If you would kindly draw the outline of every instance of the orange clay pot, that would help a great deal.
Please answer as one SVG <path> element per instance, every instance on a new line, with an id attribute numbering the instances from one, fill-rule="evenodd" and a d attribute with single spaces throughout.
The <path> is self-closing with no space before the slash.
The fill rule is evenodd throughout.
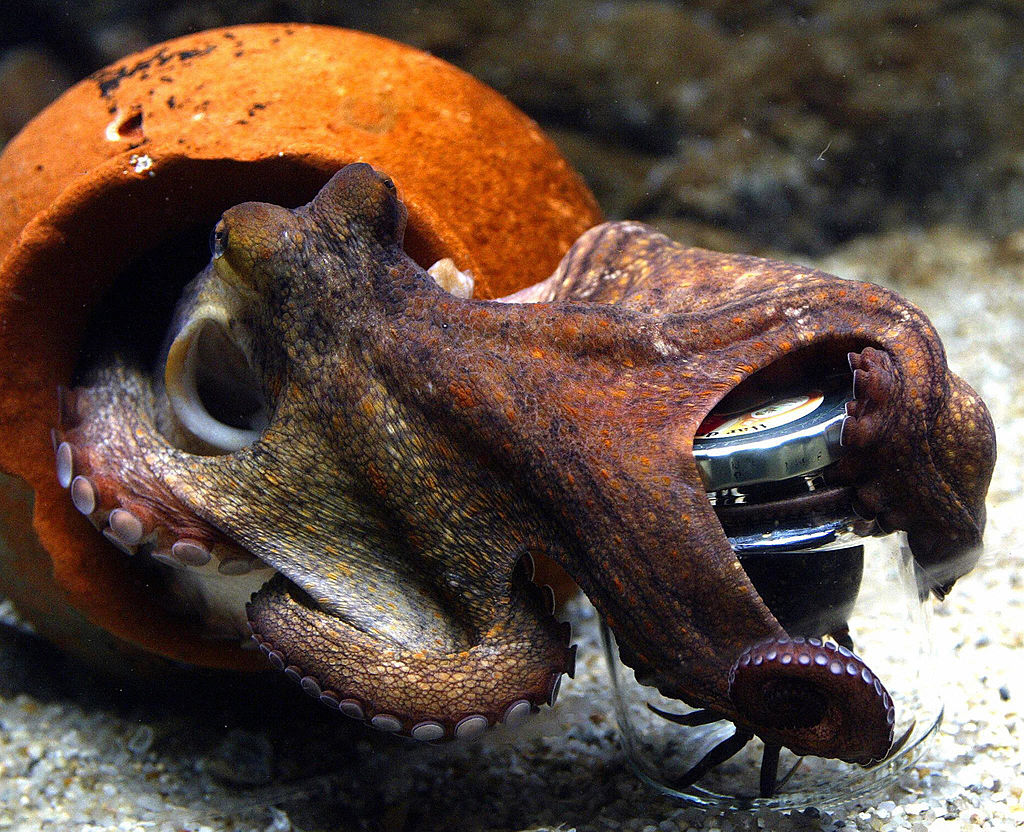
<path id="1" fill-rule="evenodd" d="M 56 423 L 56 386 L 69 384 L 93 311 L 110 300 L 114 280 L 137 280 L 133 267 L 148 251 L 175 252 L 177 240 L 206 234 L 224 208 L 253 198 L 293 206 L 307 202 L 335 170 L 352 161 L 367 161 L 393 177 L 410 211 L 407 251 L 424 266 L 446 255 L 476 276 L 478 298 L 505 294 L 548 275 L 576 236 L 600 219 L 593 197 L 537 126 L 498 94 L 452 66 L 417 50 L 367 34 L 325 27 L 263 24 L 208 31 L 156 46 L 103 69 L 66 92 L 10 142 L 0 160 L 0 467 L 0 588 L 49 639 L 111 667 L 136 667 L 147 652 L 198 665 L 235 668 L 259 667 L 253 656 L 232 645 L 200 640 L 194 627 L 160 608 L 159 600 L 128 567 L 128 559 L 106 542 L 74 508 L 55 478 L 49 429 Z"/>

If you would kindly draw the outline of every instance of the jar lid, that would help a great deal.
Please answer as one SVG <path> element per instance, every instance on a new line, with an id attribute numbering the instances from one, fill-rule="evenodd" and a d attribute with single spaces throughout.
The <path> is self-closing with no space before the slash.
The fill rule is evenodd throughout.
<path id="1" fill-rule="evenodd" d="M 842 453 L 840 439 L 849 393 L 845 390 L 837 388 L 825 393 L 818 390 L 772 399 L 738 412 L 723 412 L 716 408 L 703 421 L 695 434 L 693 449 L 698 469 L 709 492 L 748 484 L 789 479 L 819 470 L 837 460 Z"/>

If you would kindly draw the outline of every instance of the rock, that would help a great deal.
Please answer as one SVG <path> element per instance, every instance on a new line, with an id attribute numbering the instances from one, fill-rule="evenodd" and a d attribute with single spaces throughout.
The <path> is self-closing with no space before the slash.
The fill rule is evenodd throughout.
<path id="1" fill-rule="evenodd" d="M 47 49 L 33 46 L 26 46 L 8 50 L 0 60 L 0 146 L 12 136 L 34 116 L 71 84 L 72 80 L 59 58 Z"/>

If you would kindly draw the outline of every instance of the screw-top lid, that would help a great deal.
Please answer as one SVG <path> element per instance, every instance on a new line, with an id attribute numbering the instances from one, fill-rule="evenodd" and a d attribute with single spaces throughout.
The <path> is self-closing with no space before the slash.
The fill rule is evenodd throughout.
<path id="1" fill-rule="evenodd" d="M 789 479 L 819 470 L 837 460 L 842 453 L 840 438 L 849 394 L 842 389 L 826 393 L 818 390 L 772 399 L 738 412 L 723 412 L 716 408 L 702 422 L 694 438 L 693 449 L 698 468 L 709 492 L 748 484 Z"/>

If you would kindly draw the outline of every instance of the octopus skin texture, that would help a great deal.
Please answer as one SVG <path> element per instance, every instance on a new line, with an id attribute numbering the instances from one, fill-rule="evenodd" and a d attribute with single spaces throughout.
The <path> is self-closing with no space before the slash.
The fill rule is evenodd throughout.
<path id="1" fill-rule="evenodd" d="M 479 301 L 445 289 L 401 249 L 406 211 L 391 180 L 363 163 L 338 172 L 311 203 L 295 210 L 249 202 L 227 210 L 212 234 L 213 260 L 185 290 L 156 372 L 115 351 L 84 370 L 75 389 L 63 391 L 55 442 L 58 476 L 78 508 L 122 550 L 163 563 L 170 593 L 209 616 L 211 632 L 252 635 L 271 662 L 324 702 L 383 729 L 427 740 L 468 736 L 551 703 L 575 658 L 568 626 L 555 620 L 551 595 L 531 582 L 533 554 L 547 555 L 569 572 L 614 630 L 624 660 L 666 694 L 736 724 L 739 739 L 757 734 L 768 745 L 865 764 L 884 758 L 892 746 L 893 704 L 883 685 L 849 649 L 784 630 L 749 582 L 708 500 L 691 451 L 694 432 L 717 402 L 839 372 L 853 376 L 843 442 L 850 450 L 829 472 L 830 486 L 881 527 L 907 530 L 923 587 L 942 593 L 974 564 L 984 524 L 984 499 L 994 460 L 993 425 L 979 396 L 948 370 L 939 340 L 923 313 L 890 291 L 780 262 L 684 247 L 638 223 L 607 223 L 584 233 L 549 279 L 499 301 Z"/>

